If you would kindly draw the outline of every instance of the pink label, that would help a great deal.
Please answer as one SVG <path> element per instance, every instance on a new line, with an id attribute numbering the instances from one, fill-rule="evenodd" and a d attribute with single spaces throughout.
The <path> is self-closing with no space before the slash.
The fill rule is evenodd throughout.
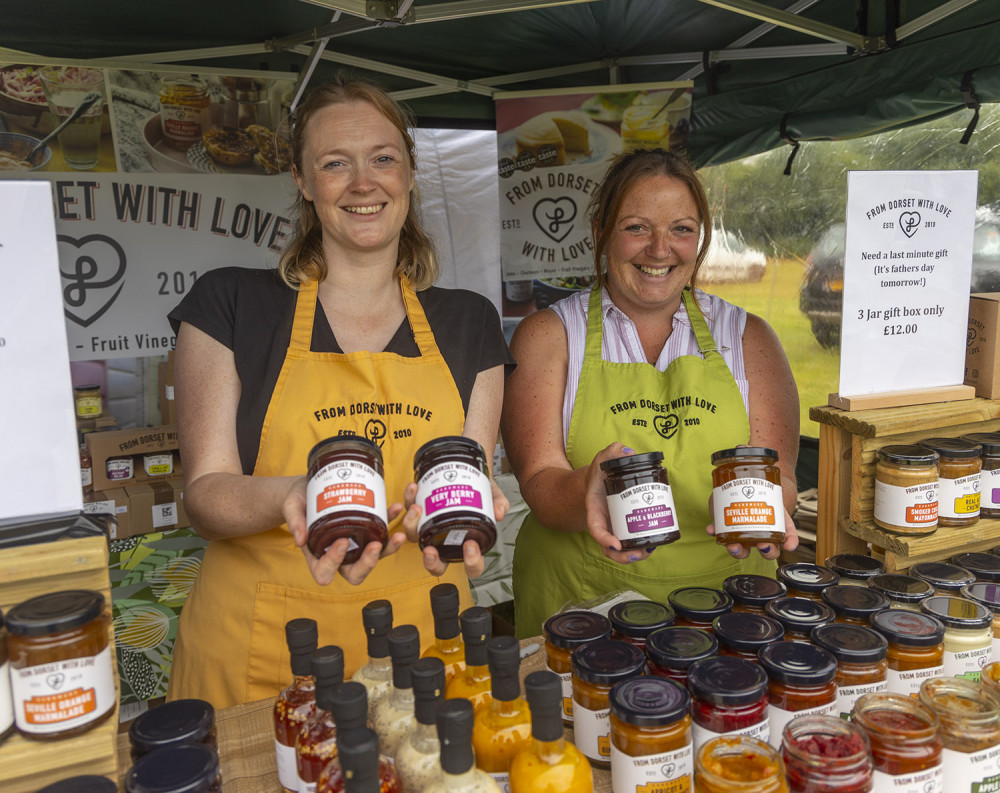
<path id="1" fill-rule="evenodd" d="M 657 505 L 634 510 L 626 515 L 626 527 L 629 534 L 672 528 L 675 524 L 672 508 L 664 505 Z"/>
<path id="2" fill-rule="evenodd" d="M 450 485 L 435 489 L 425 500 L 425 513 L 429 516 L 442 509 L 461 507 L 468 507 L 478 510 L 483 510 L 482 495 L 475 489 L 461 485 Z"/>

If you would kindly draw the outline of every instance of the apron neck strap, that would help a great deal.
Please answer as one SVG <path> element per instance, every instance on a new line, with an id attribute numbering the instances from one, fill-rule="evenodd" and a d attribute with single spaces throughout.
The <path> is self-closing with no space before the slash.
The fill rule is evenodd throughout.
<path id="1" fill-rule="evenodd" d="M 692 329 L 698 343 L 700 353 L 705 357 L 710 353 L 719 353 L 718 348 L 709 328 L 707 322 L 690 286 L 686 286 L 682 293 L 682 297 Z"/>
<path id="2" fill-rule="evenodd" d="M 428 355 L 438 350 L 429 322 L 417 296 L 416 292 L 408 278 L 402 273 L 399 277 L 403 300 L 411 330 L 415 341 L 422 356 Z"/>
<path id="3" fill-rule="evenodd" d="M 602 287 L 596 284 L 591 287 L 588 310 L 587 327 L 587 333 L 585 343 L 585 360 L 599 360 L 602 354 L 603 336 Z"/>
<path id="4" fill-rule="evenodd" d="M 314 318 L 318 295 L 318 281 L 312 280 L 300 286 L 297 296 L 289 347 L 307 352 L 311 346 Z"/>

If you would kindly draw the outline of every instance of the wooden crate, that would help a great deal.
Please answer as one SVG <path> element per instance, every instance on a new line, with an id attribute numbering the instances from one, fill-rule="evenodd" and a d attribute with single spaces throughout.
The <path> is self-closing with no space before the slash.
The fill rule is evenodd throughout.
<path id="1" fill-rule="evenodd" d="M 109 643 L 114 647 L 113 631 L 110 620 L 111 595 L 108 568 L 108 546 L 104 537 L 86 537 L 0 550 L 0 606 L 5 614 L 12 606 L 38 595 L 69 589 L 87 589 L 102 592 L 105 598 L 108 617 Z M 15 733 L 0 745 L 0 789 L 5 793 L 30 793 L 60 779 L 83 774 L 103 775 L 117 782 L 118 775 L 117 732 L 118 724 L 117 711 L 101 725 L 79 736 L 59 741 L 28 740 Z"/>
<path id="2" fill-rule="evenodd" d="M 888 570 L 904 570 L 916 562 L 946 559 L 958 552 L 984 550 L 1000 545 L 1000 520 L 983 519 L 973 526 L 963 529 L 941 528 L 927 537 L 907 537 L 880 530 L 873 523 L 875 461 L 878 449 L 889 444 L 910 444 L 934 436 L 955 437 L 972 432 L 991 432 L 1000 430 L 1000 400 L 976 399 L 962 401 L 856 411 L 848 411 L 826 406 L 810 408 L 810 418 L 820 423 L 819 484 L 819 503 L 816 556 L 818 563 L 835 553 L 865 553 L 870 545 L 873 556 L 883 559 Z"/>

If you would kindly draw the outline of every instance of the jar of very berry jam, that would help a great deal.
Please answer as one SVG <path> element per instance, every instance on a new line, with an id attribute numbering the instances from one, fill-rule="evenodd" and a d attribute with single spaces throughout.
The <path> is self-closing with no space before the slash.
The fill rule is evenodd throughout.
<path id="1" fill-rule="evenodd" d="M 784 628 L 775 620 L 763 615 L 735 612 L 718 616 L 714 622 L 713 631 L 718 642 L 720 655 L 728 655 L 745 658 L 756 662 L 758 651 L 762 648 L 784 639 Z"/>
<path id="2" fill-rule="evenodd" d="M 798 717 L 786 725 L 781 740 L 782 754 L 791 793 L 871 793 L 873 765 L 867 735 L 856 725 L 835 717 L 820 715 Z"/>
<path id="3" fill-rule="evenodd" d="M 563 723 L 570 727 L 573 722 L 572 691 L 572 672 L 571 655 L 574 650 L 597 640 L 609 638 L 612 630 L 609 620 L 605 616 L 584 610 L 570 610 L 552 616 L 545 623 L 543 629 L 545 640 L 546 667 L 560 677 L 563 695 Z"/>
<path id="4" fill-rule="evenodd" d="M 662 467 L 663 453 L 657 451 L 606 460 L 599 465 L 605 476 L 605 487 L 612 531 L 624 550 L 645 549 L 674 542 L 680 538 L 680 529 L 666 470 Z"/>
<path id="5" fill-rule="evenodd" d="M 934 617 L 919 613 L 891 609 L 874 614 L 871 619 L 871 627 L 887 639 L 887 692 L 907 695 L 916 695 L 923 680 L 941 675 L 943 671 L 944 635 L 945 629 L 942 623 Z"/>
<path id="6" fill-rule="evenodd" d="M 834 622 L 836 616 L 832 608 L 824 603 L 798 597 L 786 597 L 770 601 L 765 608 L 766 615 L 780 623 L 784 629 L 786 640 L 802 642 L 809 642 L 811 631 L 817 626 Z"/>
<path id="7" fill-rule="evenodd" d="M 691 713 L 693 742 L 696 750 L 705 743 L 716 737 L 741 735 L 758 738 L 766 742 L 770 739 L 770 727 L 768 717 L 768 679 L 764 670 L 758 663 L 731 656 L 718 656 L 694 662 L 688 670 L 688 688 L 692 697 Z"/>
<path id="8" fill-rule="evenodd" d="M 942 745 L 939 720 L 935 713 L 912 696 L 884 692 L 864 695 L 855 704 L 852 718 L 854 723 L 868 735 L 874 767 L 873 780 L 876 790 L 939 793 L 943 792 Z"/>
<path id="9" fill-rule="evenodd" d="M 733 599 L 733 611 L 764 614 L 764 607 L 768 601 L 787 595 L 786 587 L 775 579 L 760 575 L 752 574 L 740 574 L 726 578 L 723 583 L 723 591 Z"/>
<path id="10" fill-rule="evenodd" d="M 702 659 L 716 656 L 718 652 L 718 643 L 713 634 L 697 628 L 672 626 L 654 631 L 648 638 L 644 649 L 647 659 L 647 671 L 651 675 L 672 679 L 683 686 L 687 686 L 687 671 L 694 662 Z"/>
<path id="11" fill-rule="evenodd" d="M 788 793 L 785 768 L 779 751 L 760 740 L 750 736 L 736 735 L 715 738 L 696 748 L 694 793 Z"/>
<path id="12" fill-rule="evenodd" d="M 943 562 L 922 562 L 910 566 L 909 574 L 930 584 L 937 595 L 959 595 L 961 589 L 965 586 L 975 582 L 975 576 L 969 571 L 956 565 Z"/>
<path id="13" fill-rule="evenodd" d="M 980 515 L 984 518 L 1000 518 L 1000 433 L 991 433 L 972 433 L 962 436 L 962 440 L 981 445 L 982 449 L 980 479 L 981 508 Z"/>
<path id="14" fill-rule="evenodd" d="M 831 653 L 837 660 L 837 714 L 842 718 L 848 718 L 857 699 L 865 694 L 885 691 L 887 687 L 888 664 L 887 660 L 888 642 L 884 636 L 868 627 L 835 623 L 815 628 L 812 634 L 813 643 Z"/>
<path id="15" fill-rule="evenodd" d="M 859 586 L 837 585 L 825 589 L 823 593 L 823 602 L 834 610 L 837 622 L 860 625 L 868 625 L 870 616 L 875 613 L 884 609 L 889 608 L 890 602 L 885 596 L 875 590 Z"/>
<path id="16" fill-rule="evenodd" d="M 746 546 L 769 542 L 779 547 L 785 540 L 785 519 L 778 454 L 775 450 L 762 447 L 738 447 L 714 452 L 711 457 L 713 486 L 712 499 L 716 542 L 722 544 L 740 543 Z"/>
<path id="17" fill-rule="evenodd" d="M 939 499 L 938 520 L 939 526 L 964 527 L 974 525 L 980 519 L 980 498 L 981 446 L 959 438 L 936 437 L 922 440 L 921 445 L 936 452 L 939 456 L 939 470 L 938 493 Z"/>
<path id="18" fill-rule="evenodd" d="M 915 612 L 919 611 L 919 602 L 935 593 L 933 587 L 925 581 L 909 575 L 899 574 L 882 574 L 870 578 L 868 584 L 869 588 L 883 595 L 889 599 L 891 609 L 909 610 Z"/>
<path id="19" fill-rule="evenodd" d="M 687 587 L 674 590 L 668 596 L 668 603 L 675 611 L 675 625 L 693 627 L 708 631 L 712 631 L 712 625 L 715 618 L 732 610 L 733 606 L 732 598 L 720 590 L 704 587 Z"/>
<path id="20" fill-rule="evenodd" d="M 659 629 L 672 626 L 675 618 L 673 609 L 664 604 L 648 600 L 630 600 L 615 604 L 608 612 L 608 618 L 612 627 L 612 638 L 630 642 L 641 649 L 645 647 L 647 637 L 653 632 Z"/>
<path id="21" fill-rule="evenodd" d="M 772 745 L 778 744 L 785 726 L 794 717 L 802 715 L 834 715 L 837 711 L 837 662 L 832 654 L 818 646 L 796 642 L 781 642 L 764 647 L 759 654 L 759 662 L 768 675 L 769 716 Z"/>
<path id="22" fill-rule="evenodd" d="M 884 565 L 872 557 L 860 554 L 850 554 L 846 553 L 829 556 L 824 562 L 824 566 L 836 572 L 840 577 L 839 585 L 866 586 L 868 579 L 872 576 L 885 572 Z"/>
<path id="23" fill-rule="evenodd" d="M 779 566 L 777 570 L 777 580 L 781 581 L 787 588 L 789 596 L 802 597 L 817 601 L 822 601 L 821 594 L 826 587 L 835 585 L 839 583 L 839 575 L 828 568 L 810 563 L 799 562 Z"/>

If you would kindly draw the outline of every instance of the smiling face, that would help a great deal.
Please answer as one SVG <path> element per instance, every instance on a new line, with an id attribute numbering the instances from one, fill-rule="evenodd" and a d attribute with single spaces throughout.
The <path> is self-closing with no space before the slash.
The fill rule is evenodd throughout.
<path id="1" fill-rule="evenodd" d="M 697 203 L 686 183 L 667 175 L 657 174 L 638 179 L 626 193 L 614 224 L 607 249 L 607 288 L 616 305 L 627 314 L 632 310 L 676 309 L 680 304 L 682 288 L 690 281 L 695 269 L 698 252 L 700 219 Z"/>
<path id="2" fill-rule="evenodd" d="M 407 150 L 400 131 L 372 105 L 363 101 L 331 104 L 318 110 L 310 117 L 302 136 L 301 170 L 293 167 L 293 176 L 304 198 L 313 203 L 323 231 L 323 246 L 328 255 L 383 252 L 392 254 L 394 262 L 401 230 L 409 208 L 409 196 L 414 180 Z"/>

